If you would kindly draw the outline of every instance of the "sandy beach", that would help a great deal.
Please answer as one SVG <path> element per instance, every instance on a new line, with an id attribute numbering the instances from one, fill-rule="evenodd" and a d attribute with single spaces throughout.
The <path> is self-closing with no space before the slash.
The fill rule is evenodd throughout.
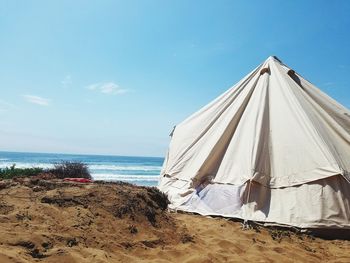
<path id="1" fill-rule="evenodd" d="M 182 213 L 171 213 L 167 211 L 164 196 L 153 188 L 136 186 L 123 183 L 100 183 L 88 184 L 70 183 L 59 180 L 44 180 L 36 178 L 25 179 L 0 181 L 0 262 L 202 262 L 350 262 L 350 241 L 338 240 L 325 240 L 295 233 L 262 228 L 243 230 L 241 223 L 219 218 L 212 218 Z"/>

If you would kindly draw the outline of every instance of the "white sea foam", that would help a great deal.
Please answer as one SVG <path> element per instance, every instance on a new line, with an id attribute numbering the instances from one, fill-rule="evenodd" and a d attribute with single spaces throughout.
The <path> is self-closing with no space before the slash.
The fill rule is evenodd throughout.
<path id="1" fill-rule="evenodd" d="M 147 165 L 141 166 L 133 166 L 109 165 L 99 165 L 93 164 L 95 165 L 88 165 L 88 167 L 92 170 L 114 170 L 116 171 L 121 170 L 146 171 L 159 171 L 161 170 L 161 166 L 145 166 Z"/>
<path id="2" fill-rule="evenodd" d="M 0 163 L 0 168 L 3 168 L 10 167 L 15 164 L 15 167 L 18 168 L 30 168 L 34 167 L 46 169 L 48 168 L 52 168 L 53 166 L 53 164 L 39 163 L 23 163 L 7 162 L 4 162 Z"/>
<path id="3" fill-rule="evenodd" d="M 131 175 L 113 174 L 92 174 L 93 179 L 96 180 L 109 180 L 132 181 L 158 181 L 159 179 L 159 175 L 152 175 L 154 176 L 146 175 Z"/>

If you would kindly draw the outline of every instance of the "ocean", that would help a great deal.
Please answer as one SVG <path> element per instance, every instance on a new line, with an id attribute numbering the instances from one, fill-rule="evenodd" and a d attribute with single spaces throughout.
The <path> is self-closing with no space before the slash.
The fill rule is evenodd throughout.
<path id="1" fill-rule="evenodd" d="M 28 168 L 32 167 L 49 168 L 53 167 L 54 164 L 61 161 L 76 161 L 84 163 L 88 165 L 90 172 L 94 180 L 115 181 L 122 181 L 145 186 L 157 186 L 159 177 L 164 158 L 154 157 L 137 157 L 115 156 L 89 155 L 65 154 L 43 153 L 31 153 L 9 152 L 0 152 L 0 168 L 10 167 L 11 165 L 15 164 L 17 168 Z"/>

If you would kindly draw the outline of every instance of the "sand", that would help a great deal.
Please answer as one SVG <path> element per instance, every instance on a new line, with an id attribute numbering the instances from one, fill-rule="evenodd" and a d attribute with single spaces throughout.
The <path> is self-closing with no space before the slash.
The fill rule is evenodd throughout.
<path id="1" fill-rule="evenodd" d="M 171 213 L 167 211 L 164 197 L 153 188 L 139 187 L 127 184 L 105 184 L 101 183 L 87 184 L 69 183 L 58 180 L 45 180 L 34 178 L 14 181 L 10 180 L 0 181 L 0 262 L 153 262 L 318 262 L 350 262 L 350 241 L 342 240 L 325 240 L 295 233 L 263 228 L 254 228 L 243 230 L 241 223 L 219 218 L 212 218 L 182 213 Z"/>

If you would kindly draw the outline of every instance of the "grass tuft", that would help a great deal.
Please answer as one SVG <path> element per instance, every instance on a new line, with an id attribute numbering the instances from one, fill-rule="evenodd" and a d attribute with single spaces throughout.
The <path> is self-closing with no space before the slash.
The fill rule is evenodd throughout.
<path id="1" fill-rule="evenodd" d="M 15 164 L 9 167 L 4 168 L 0 168 L 0 179 L 12 179 L 18 177 L 29 177 L 36 176 L 42 174 L 48 174 L 53 175 L 54 178 L 62 179 L 67 178 L 81 178 L 92 179 L 87 165 L 83 163 L 79 162 L 62 161 L 62 162 L 54 164 L 54 168 L 50 169 L 44 169 L 36 167 L 28 168 L 16 168 Z"/>
<path id="2" fill-rule="evenodd" d="M 35 167 L 31 168 L 16 168 L 14 163 L 12 166 L 0 169 L 0 179 L 11 179 L 16 177 L 20 177 L 35 176 L 44 171 L 42 170 L 44 169 Z"/>

